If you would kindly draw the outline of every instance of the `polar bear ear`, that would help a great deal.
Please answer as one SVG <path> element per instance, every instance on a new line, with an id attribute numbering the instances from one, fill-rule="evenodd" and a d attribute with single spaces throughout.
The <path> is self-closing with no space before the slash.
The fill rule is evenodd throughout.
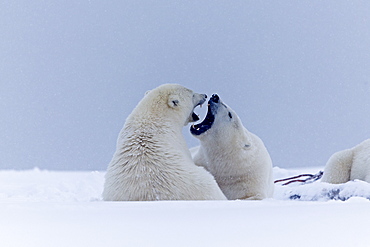
<path id="1" fill-rule="evenodd" d="M 151 90 L 147 90 L 149 91 L 146 91 L 144 96 L 146 96 L 149 92 L 150 94 Z"/>
<path id="2" fill-rule="evenodd" d="M 168 104 L 170 107 L 175 108 L 179 106 L 180 102 L 178 98 L 180 98 L 176 95 L 170 95 L 168 100 Z"/>

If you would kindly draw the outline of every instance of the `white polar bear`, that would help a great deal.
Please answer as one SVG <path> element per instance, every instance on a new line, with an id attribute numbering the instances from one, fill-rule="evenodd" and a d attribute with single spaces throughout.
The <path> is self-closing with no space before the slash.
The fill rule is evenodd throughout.
<path id="1" fill-rule="evenodd" d="M 192 126 L 190 130 L 192 134 L 200 140 L 201 145 L 191 149 L 195 164 L 206 168 L 215 178 L 222 191 L 228 199 L 254 199 L 258 200 L 273 196 L 274 187 L 272 173 L 272 161 L 261 139 L 246 129 L 236 113 L 219 99 L 218 95 L 214 94 L 209 101 L 207 115 L 202 123 Z"/>
<path id="2" fill-rule="evenodd" d="M 351 180 L 355 180 L 356 179 L 365 181 L 370 183 L 370 139 L 368 139 L 354 147 L 349 149 L 343 150 L 333 154 L 329 159 L 325 167 L 323 176 L 321 181 L 334 184 L 345 183 Z"/>
<path id="3" fill-rule="evenodd" d="M 199 119 L 193 112 L 195 107 L 204 103 L 206 98 L 206 94 L 198 94 L 182 86 L 174 84 L 164 84 L 148 92 L 128 117 L 118 137 L 116 151 L 108 167 L 105 179 L 103 199 L 109 201 L 141 201 L 164 200 L 227 200 L 221 191 L 213 177 L 204 169 L 194 164 L 182 133 L 182 126 Z"/>

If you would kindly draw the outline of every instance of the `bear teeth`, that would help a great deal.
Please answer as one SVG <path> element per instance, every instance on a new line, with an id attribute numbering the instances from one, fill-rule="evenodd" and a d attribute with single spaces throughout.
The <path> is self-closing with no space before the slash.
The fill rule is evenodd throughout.
<path id="1" fill-rule="evenodd" d="M 192 126 L 192 128 L 198 131 L 200 130 L 200 127 L 196 127 L 194 123 Z"/>

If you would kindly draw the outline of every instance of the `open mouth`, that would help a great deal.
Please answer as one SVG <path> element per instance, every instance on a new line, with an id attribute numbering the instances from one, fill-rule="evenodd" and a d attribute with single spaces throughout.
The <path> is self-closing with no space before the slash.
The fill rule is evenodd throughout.
<path id="1" fill-rule="evenodd" d="M 204 99 L 200 100 L 197 105 L 195 105 L 192 113 L 190 118 L 189 119 L 190 122 L 195 122 L 201 119 L 199 117 L 194 111 L 194 109 L 198 106 L 202 107 L 202 106 L 206 100 L 206 97 L 208 96 L 205 95 Z"/>
<path id="2" fill-rule="evenodd" d="M 219 101 L 219 98 L 217 94 L 214 94 L 210 99 L 208 102 L 208 105 L 207 114 L 204 120 L 200 123 L 195 125 L 193 124 L 190 128 L 190 132 L 194 135 L 200 135 L 204 133 L 209 130 L 212 126 L 215 120 L 215 114 L 217 110 Z M 199 116 L 198 119 L 199 121 Z"/>
<path id="3" fill-rule="evenodd" d="M 194 112 L 192 114 L 192 121 L 195 122 L 199 120 L 199 116 Z"/>

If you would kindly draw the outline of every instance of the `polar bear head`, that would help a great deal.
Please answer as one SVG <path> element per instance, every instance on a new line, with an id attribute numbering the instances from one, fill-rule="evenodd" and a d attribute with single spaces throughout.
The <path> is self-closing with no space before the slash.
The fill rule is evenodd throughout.
<path id="1" fill-rule="evenodd" d="M 151 121 L 156 120 L 174 123 L 178 123 L 182 126 L 200 119 L 194 112 L 194 108 L 199 105 L 202 105 L 206 100 L 207 96 L 204 94 L 199 94 L 178 84 L 164 84 L 154 89 L 146 92 L 144 98 L 139 103 L 132 114 L 136 118 L 147 119 Z"/>
<path id="2" fill-rule="evenodd" d="M 221 146 L 225 143 L 227 145 L 231 143 L 235 144 L 242 148 L 249 148 L 250 145 L 247 137 L 245 134 L 245 130 L 239 117 L 230 107 L 223 103 L 217 94 L 213 94 L 208 103 L 208 109 L 207 114 L 205 118 L 201 123 L 191 126 L 190 130 L 191 134 L 203 142 L 213 142 L 213 147 Z"/>

